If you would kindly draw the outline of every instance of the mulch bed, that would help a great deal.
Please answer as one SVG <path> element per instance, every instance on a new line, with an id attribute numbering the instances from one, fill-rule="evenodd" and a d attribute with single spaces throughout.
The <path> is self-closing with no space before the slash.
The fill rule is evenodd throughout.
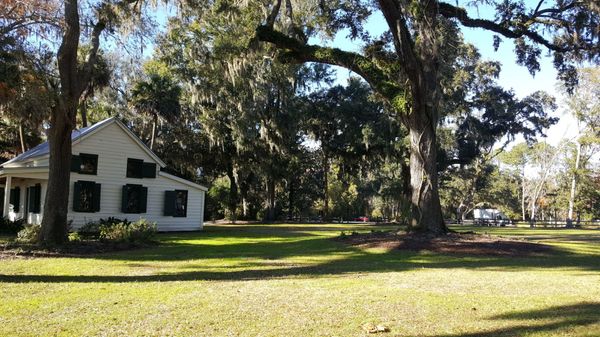
<path id="1" fill-rule="evenodd" d="M 54 257 L 88 257 L 94 255 L 105 253 L 132 250 L 153 246 L 149 244 L 125 243 L 117 243 L 94 241 L 90 240 L 76 243 L 70 243 L 64 246 L 58 247 L 45 247 L 29 244 L 21 244 L 13 242 L 0 245 L 0 260 L 6 259 L 23 258 Z"/>
<path id="2" fill-rule="evenodd" d="M 418 233 L 403 233 L 391 231 L 389 232 L 354 233 L 337 237 L 335 240 L 355 246 L 366 248 L 384 248 L 392 250 L 425 251 L 448 254 L 471 255 L 504 256 L 522 257 L 527 256 L 542 256 L 550 254 L 553 250 L 552 246 L 517 239 L 484 234 L 451 232 L 441 236 L 435 236 Z"/>

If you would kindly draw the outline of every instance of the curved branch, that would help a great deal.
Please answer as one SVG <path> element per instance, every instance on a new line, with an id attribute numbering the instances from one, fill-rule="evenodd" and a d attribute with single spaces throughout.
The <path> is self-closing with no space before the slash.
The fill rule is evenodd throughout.
<path id="1" fill-rule="evenodd" d="M 480 28 L 500 34 L 508 38 L 515 39 L 523 37 L 527 37 L 535 42 L 545 46 L 549 49 L 558 52 L 566 52 L 574 50 L 576 48 L 568 48 L 551 42 L 538 33 L 527 29 L 511 29 L 504 26 L 493 21 L 484 19 L 475 19 L 470 17 L 465 9 L 461 8 L 445 3 L 439 2 L 439 14 L 447 18 L 455 18 L 463 25 L 467 27 Z"/>
<path id="2" fill-rule="evenodd" d="M 283 61 L 303 63 L 306 62 L 315 62 L 339 66 L 350 70 L 359 75 L 368 82 L 375 91 L 388 99 L 392 99 L 403 92 L 401 88 L 370 60 L 362 55 L 334 48 L 305 44 L 298 40 L 290 37 L 267 26 L 259 26 L 256 30 L 256 35 L 260 41 L 267 42 L 274 44 L 277 48 L 282 50 L 280 57 Z"/>
<path id="3" fill-rule="evenodd" d="M 80 75 L 80 95 L 88 86 L 92 76 L 93 69 L 97 59 L 98 52 L 100 41 L 100 36 L 106 25 L 105 21 L 101 18 L 94 26 L 92 31 L 91 40 L 91 49 L 88 54 L 87 58 L 84 65 L 83 64 L 82 72 Z"/>

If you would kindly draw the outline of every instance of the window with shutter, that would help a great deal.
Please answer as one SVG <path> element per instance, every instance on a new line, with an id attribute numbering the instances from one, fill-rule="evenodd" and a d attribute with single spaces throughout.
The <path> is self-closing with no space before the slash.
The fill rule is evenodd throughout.
<path id="1" fill-rule="evenodd" d="M 165 191 L 164 210 L 164 216 L 183 217 L 187 217 L 187 208 L 188 190 L 175 190 L 173 191 Z"/>
<path id="2" fill-rule="evenodd" d="M 187 215 L 187 211 L 188 191 L 186 190 L 176 190 L 175 207 L 175 212 L 173 216 L 176 217 L 186 217 Z"/>
<path id="3" fill-rule="evenodd" d="M 123 186 L 122 199 L 122 213 L 146 213 L 147 195 L 147 188 L 140 185 L 127 184 Z"/>
<path id="4" fill-rule="evenodd" d="M 127 166 L 126 177 L 131 178 L 143 178 L 143 168 L 144 164 L 143 160 L 137 159 L 128 158 L 127 162 Z"/>
<path id="5" fill-rule="evenodd" d="M 88 154 L 80 153 L 79 156 L 80 160 L 80 164 L 79 173 L 82 174 L 96 175 L 97 173 L 98 159 L 98 155 L 94 154 Z"/>
<path id="6" fill-rule="evenodd" d="M 92 181 L 78 181 L 74 183 L 73 202 L 73 210 L 79 212 L 96 212 L 100 210 L 100 185 Z"/>

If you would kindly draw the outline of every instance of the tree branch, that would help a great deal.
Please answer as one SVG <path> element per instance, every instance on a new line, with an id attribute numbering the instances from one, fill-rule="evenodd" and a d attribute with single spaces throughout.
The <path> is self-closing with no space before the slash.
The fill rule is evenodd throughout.
<path id="1" fill-rule="evenodd" d="M 98 51 L 100 42 L 100 36 L 106 25 L 105 21 L 101 18 L 94 26 L 92 31 L 91 38 L 91 48 L 87 56 L 87 58 L 82 68 L 80 75 L 79 91 L 80 95 L 81 95 L 88 85 L 88 84 L 91 79 L 94 66 L 97 60 Z"/>
<path id="2" fill-rule="evenodd" d="M 545 46 L 549 49 L 558 52 L 566 52 L 574 50 L 574 48 L 569 48 L 550 42 L 537 32 L 525 29 L 511 29 L 490 20 L 482 19 L 474 19 L 468 16 L 467 10 L 449 4 L 440 2 L 439 5 L 439 13 L 446 18 L 455 18 L 463 25 L 467 27 L 480 28 L 495 32 L 508 38 L 515 39 L 523 37 L 527 37 L 535 42 Z"/>
<path id="3" fill-rule="evenodd" d="M 359 54 L 341 50 L 337 48 L 333 48 L 304 44 L 300 41 L 290 37 L 267 26 L 259 26 L 256 30 L 256 34 L 259 40 L 265 42 L 270 42 L 283 51 L 280 57 L 282 61 L 303 63 L 306 62 L 315 62 L 339 66 L 350 70 L 359 75 L 369 83 L 374 90 L 387 99 L 392 99 L 404 91 L 379 68 L 369 59 Z"/>

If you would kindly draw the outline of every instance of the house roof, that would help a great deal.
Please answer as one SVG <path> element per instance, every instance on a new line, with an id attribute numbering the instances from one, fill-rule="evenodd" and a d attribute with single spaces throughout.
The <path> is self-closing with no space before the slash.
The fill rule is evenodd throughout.
<path id="1" fill-rule="evenodd" d="M 71 137 L 73 145 L 74 144 L 95 133 L 107 126 L 114 123 L 121 127 L 130 138 L 135 142 L 151 157 L 158 163 L 160 167 L 164 167 L 167 165 L 151 150 L 128 128 L 124 124 L 114 117 L 112 117 L 87 127 L 72 131 Z M 44 157 L 49 155 L 49 146 L 48 142 L 45 142 L 0 165 L 0 167 L 5 167 L 10 164 L 22 163 L 34 160 L 34 159 Z"/>
<path id="2" fill-rule="evenodd" d="M 163 171 L 159 171 L 159 175 L 166 178 L 176 181 L 194 188 L 196 188 L 203 191 L 208 191 L 208 188 L 202 185 L 197 184 L 187 180 Z"/>

